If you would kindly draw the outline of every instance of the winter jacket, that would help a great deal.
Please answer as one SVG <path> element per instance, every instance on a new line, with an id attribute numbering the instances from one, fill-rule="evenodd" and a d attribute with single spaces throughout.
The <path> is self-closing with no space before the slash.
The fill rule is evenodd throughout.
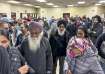
<path id="1" fill-rule="evenodd" d="M 33 51 L 32 50 L 29 46 L 29 42 L 27 37 L 22 43 L 20 49 L 20 51 L 23 56 L 27 62 L 28 65 L 34 69 L 35 73 L 33 74 L 51 74 L 52 70 L 52 56 L 51 49 L 48 39 L 46 37 L 42 37 L 40 45 L 39 49 L 38 47 L 37 50 L 35 52 Z M 28 73 L 31 74 L 33 73 Z"/>
<path id="2" fill-rule="evenodd" d="M 66 48 L 68 43 L 69 37 L 69 35 L 67 31 L 65 33 L 63 36 L 60 36 L 58 33 L 58 31 L 56 31 L 55 34 L 51 35 L 50 39 L 49 39 L 52 50 L 53 57 L 54 56 L 66 56 Z"/>
<path id="3" fill-rule="evenodd" d="M 102 34 L 97 38 L 96 43 L 97 44 L 95 44 L 98 50 L 99 55 L 103 58 L 105 59 L 105 52 L 103 52 L 103 50 L 101 48 L 102 43 L 105 41 L 105 33 Z"/>

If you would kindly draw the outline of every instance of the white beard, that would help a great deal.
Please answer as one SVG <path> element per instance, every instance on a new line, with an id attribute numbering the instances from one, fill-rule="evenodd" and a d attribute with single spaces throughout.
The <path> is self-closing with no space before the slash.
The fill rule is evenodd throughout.
<path id="1" fill-rule="evenodd" d="M 61 32 L 58 28 L 58 33 L 61 37 L 62 36 L 64 35 L 66 30 L 64 29 L 65 30 Z"/>
<path id="2" fill-rule="evenodd" d="M 39 36 L 38 38 L 33 38 L 29 36 L 29 38 L 28 36 L 30 50 L 35 52 L 39 49 L 37 48 L 41 48 L 40 47 L 41 40 L 43 36 L 43 31 Z"/>

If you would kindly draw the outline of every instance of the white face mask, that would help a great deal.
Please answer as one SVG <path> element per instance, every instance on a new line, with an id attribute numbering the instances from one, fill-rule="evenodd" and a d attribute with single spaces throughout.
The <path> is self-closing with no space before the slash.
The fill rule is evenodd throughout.
<path id="1" fill-rule="evenodd" d="M 62 36 L 65 34 L 66 29 L 63 30 L 65 31 L 60 31 L 58 27 L 58 33 L 61 37 Z"/>

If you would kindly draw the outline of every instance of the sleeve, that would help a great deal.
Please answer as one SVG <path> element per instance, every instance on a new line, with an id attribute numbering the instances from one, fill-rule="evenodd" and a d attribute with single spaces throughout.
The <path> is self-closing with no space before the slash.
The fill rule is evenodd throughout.
<path id="1" fill-rule="evenodd" d="M 52 54 L 50 44 L 48 40 L 47 41 L 46 45 L 47 45 L 46 58 L 46 68 L 47 74 L 52 74 L 52 70 L 53 64 Z"/>
<path id="2" fill-rule="evenodd" d="M 20 51 L 17 50 L 19 57 L 20 55 L 21 62 L 21 66 L 25 65 L 26 61 L 25 58 L 21 55 Z"/>
<path id="3" fill-rule="evenodd" d="M 95 54 L 96 55 L 98 55 L 98 51 L 96 47 L 90 39 L 90 41 L 91 47 Z"/>
<path id="4" fill-rule="evenodd" d="M 24 58 L 24 48 L 26 41 L 24 39 L 21 44 L 18 48 L 19 51 Z"/>
<path id="5" fill-rule="evenodd" d="M 15 47 L 19 45 L 19 35 L 16 40 Z"/>
<path id="6" fill-rule="evenodd" d="M 98 37 L 101 33 L 102 35 L 103 29 L 103 28 L 100 24 L 100 28 L 99 26 L 96 32 L 96 37 Z"/>
<path id="7" fill-rule="evenodd" d="M 105 58 L 105 53 L 101 50 L 101 46 L 103 42 L 104 40 L 105 42 L 105 38 L 103 37 L 105 37 L 105 33 L 101 35 L 97 38 L 96 45 L 95 43 L 97 50 L 98 48 L 98 52 L 101 57 Z"/>
<path id="8" fill-rule="evenodd" d="M 0 74 L 11 74 L 12 73 L 11 70 L 10 62 L 8 54 L 5 48 L 4 48 L 0 46 Z"/>
<path id="9" fill-rule="evenodd" d="M 71 49 L 71 45 L 76 42 L 74 40 L 75 37 L 72 37 L 69 41 L 67 46 L 67 50 L 70 50 Z"/>

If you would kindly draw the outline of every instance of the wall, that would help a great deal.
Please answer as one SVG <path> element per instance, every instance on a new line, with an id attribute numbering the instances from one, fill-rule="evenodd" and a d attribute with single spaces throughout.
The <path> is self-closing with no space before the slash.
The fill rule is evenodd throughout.
<path id="1" fill-rule="evenodd" d="M 16 17 L 19 18 L 20 17 L 20 13 L 27 13 L 25 12 L 30 13 L 35 13 L 35 8 L 30 7 L 26 6 L 14 5 L 12 4 L 0 3 L 0 13 L 7 13 L 7 16 L 10 17 L 11 17 L 11 12 L 15 12 L 16 13 Z"/>
<path id="2" fill-rule="evenodd" d="M 20 13 L 35 13 L 35 9 L 31 7 L 23 6 L 15 5 L 11 5 L 11 12 L 15 12 L 17 15 L 16 15 L 18 19 L 20 17 Z"/>
<path id="3" fill-rule="evenodd" d="M 16 12 L 17 16 L 18 19 L 20 15 L 20 13 L 26 13 L 24 12 L 31 13 L 39 13 L 38 16 L 44 17 L 42 16 L 49 17 L 53 16 L 57 18 L 63 17 L 62 16 L 62 14 L 65 13 L 69 13 L 72 15 L 70 16 L 80 15 L 81 16 L 86 15 L 90 17 L 94 16 L 94 15 L 98 14 L 102 16 L 105 14 L 105 7 L 103 6 L 95 6 L 81 7 L 76 7 L 62 8 L 45 8 L 37 9 L 30 7 L 17 5 L 2 3 L 0 3 L 0 13 L 7 13 L 8 17 L 11 17 L 11 12 Z"/>
<path id="4" fill-rule="evenodd" d="M 62 14 L 65 13 L 70 13 L 72 17 L 73 16 L 76 16 L 77 15 L 81 16 L 86 15 L 89 17 L 91 17 L 97 14 L 101 15 L 105 13 L 105 7 L 101 6 L 100 7 L 96 6 L 90 6 L 86 7 L 76 7 L 62 8 L 41 8 L 40 15 L 42 16 L 49 17 L 53 16 L 57 18 L 62 17 Z"/>
<path id="5" fill-rule="evenodd" d="M 7 13 L 8 17 L 12 16 L 11 15 L 11 11 L 10 6 L 11 8 L 10 4 L 8 4 L 0 3 L 0 13 Z"/>

